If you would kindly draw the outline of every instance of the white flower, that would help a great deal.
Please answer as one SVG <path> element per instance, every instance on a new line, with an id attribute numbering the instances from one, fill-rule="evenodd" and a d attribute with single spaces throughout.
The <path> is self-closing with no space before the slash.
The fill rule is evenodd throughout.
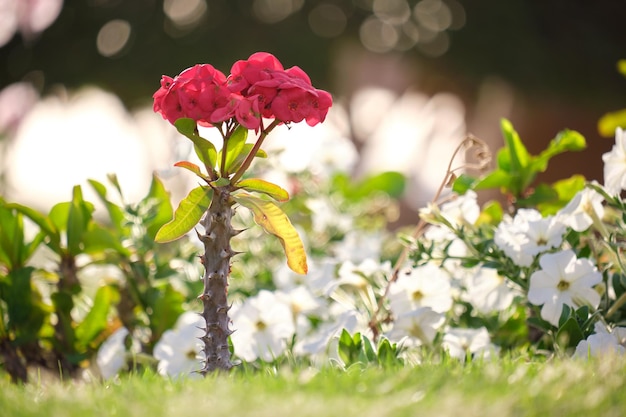
<path id="1" fill-rule="evenodd" d="M 355 310 L 349 310 L 343 309 L 342 313 L 334 314 L 325 320 L 315 329 L 307 334 L 300 335 L 294 346 L 294 353 L 297 355 L 313 355 L 324 354 L 333 351 L 329 345 L 332 339 L 339 336 L 342 330 L 345 329 L 352 334 L 357 330 L 359 322 L 359 313 Z M 342 308 L 339 304 L 333 304 L 337 308 Z"/>
<path id="2" fill-rule="evenodd" d="M 557 213 L 557 217 L 559 217 L 563 223 L 570 227 L 577 232 L 581 232 L 586 230 L 594 223 L 594 219 L 599 220 L 604 216 L 604 208 L 602 204 L 604 200 L 601 194 L 590 188 L 585 188 L 577 193 L 568 204 Z"/>
<path id="3" fill-rule="evenodd" d="M 609 194 L 616 195 L 620 194 L 623 189 L 626 189 L 626 135 L 623 129 L 619 127 L 616 129 L 615 140 L 615 144 L 610 152 L 603 154 L 602 158 L 604 163 L 604 184 L 605 188 Z"/>
<path id="4" fill-rule="evenodd" d="M 543 305 L 540 316 L 557 327 L 564 303 L 573 308 L 587 304 L 596 309 L 600 301 L 600 295 L 593 289 L 594 285 L 599 284 L 602 280 L 602 276 L 590 260 L 585 258 L 577 259 L 575 253 L 571 250 L 567 250 L 556 253 L 544 254 L 539 261 L 541 269 L 533 273 L 530 278 L 530 286 L 527 299 L 534 305 Z"/>
<path id="5" fill-rule="evenodd" d="M 440 213 L 446 221 L 448 221 L 454 228 L 458 228 L 463 225 L 473 225 L 477 220 L 480 214 L 480 208 L 477 201 L 477 194 L 471 190 L 461 196 L 457 195 L 454 199 L 446 203 L 441 206 Z"/>
<path id="6" fill-rule="evenodd" d="M 420 307 L 420 308 L 401 314 L 395 319 L 392 329 L 388 336 L 390 340 L 400 340 L 406 337 L 408 341 L 407 345 L 414 346 L 419 346 L 424 344 L 428 345 L 432 344 L 439 328 L 444 324 L 445 320 L 444 314 L 433 311 L 430 307 Z"/>
<path id="7" fill-rule="evenodd" d="M 464 361 L 469 354 L 483 358 L 489 358 L 498 353 L 498 347 L 492 344 L 487 330 L 484 326 L 478 329 L 464 328 L 450 328 L 444 335 L 442 345 L 448 352 L 450 356 Z"/>
<path id="8" fill-rule="evenodd" d="M 591 357 L 620 354 L 621 355 L 626 353 L 626 328 L 622 327 L 613 328 L 610 332 L 601 322 L 596 322 L 595 329 L 595 333 L 591 335 L 585 340 L 580 341 L 573 356 L 585 359 Z"/>
<path id="9" fill-rule="evenodd" d="M 309 315 L 314 314 L 320 310 L 324 305 L 321 299 L 312 294 L 308 288 L 304 286 L 298 286 L 285 291 L 276 291 L 275 294 L 279 301 L 290 306 L 294 318 L 295 318 L 301 315 Z"/>
<path id="10" fill-rule="evenodd" d="M 530 266 L 537 255 L 550 249 L 559 247 L 562 244 L 563 236 L 566 231 L 566 225 L 558 218 L 554 216 L 549 216 L 544 219 L 537 210 L 531 209 L 520 209 L 512 220 L 508 218 L 504 220 L 498 225 L 494 237 L 495 242 L 501 250 L 519 266 Z"/>
<path id="11" fill-rule="evenodd" d="M 496 270 L 492 268 L 480 267 L 467 279 L 465 298 L 470 304 L 480 312 L 486 314 L 497 311 L 502 311 L 506 309 L 512 304 L 514 297 L 514 292 L 507 284 L 505 278 L 499 275 Z"/>
<path id="12" fill-rule="evenodd" d="M 279 300 L 274 293 L 266 290 L 261 290 L 256 296 L 248 298 L 238 308 L 233 308 L 232 319 L 235 331 L 231 337 L 232 342 L 237 356 L 246 361 L 253 361 L 259 358 L 264 361 L 271 362 L 285 351 L 287 346 L 286 341 L 292 338 L 295 332 L 295 327 L 292 316 L 292 311 L 289 305 Z"/>
<path id="13" fill-rule="evenodd" d="M 98 350 L 96 360 L 98 367 L 103 378 L 108 379 L 115 376 L 122 368 L 126 363 L 126 353 L 125 340 L 129 333 L 128 329 L 124 327 L 121 327 L 112 334 L 102 344 Z"/>
<path id="14" fill-rule="evenodd" d="M 338 262 L 331 258 L 326 257 L 322 259 L 309 259 L 308 263 L 309 269 L 307 275 L 298 274 L 293 272 L 285 262 L 277 269 L 273 275 L 273 281 L 277 288 L 286 291 L 304 285 L 314 294 L 319 295 L 325 293 L 326 289 L 335 280 L 335 272 Z"/>
<path id="15" fill-rule="evenodd" d="M 430 307 L 436 312 L 445 313 L 452 307 L 452 294 L 451 290 L 450 279 L 446 271 L 431 263 L 419 267 L 401 272 L 397 280 L 391 284 L 389 294 L 390 307 L 394 315 L 398 316 L 416 309 L 419 307 Z"/>
<path id="16" fill-rule="evenodd" d="M 382 238 L 382 234 L 376 232 L 372 233 L 368 233 L 361 231 L 350 231 L 345 236 L 343 240 L 334 245 L 333 250 L 338 260 L 343 261 L 351 261 L 356 263 L 364 261 L 366 259 L 379 259 L 380 255 Z"/>
<path id="17" fill-rule="evenodd" d="M 194 312 L 184 312 L 178 319 L 173 329 L 165 331 L 154 349 L 154 357 L 159 360 L 157 368 L 160 375 L 176 377 L 188 375 L 192 377 L 199 375 L 192 372 L 200 369 L 200 363 L 204 358 L 202 351 L 202 343 L 198 338 L 203 336 L 205 324 L 204 319 L 198 314 Z"/>

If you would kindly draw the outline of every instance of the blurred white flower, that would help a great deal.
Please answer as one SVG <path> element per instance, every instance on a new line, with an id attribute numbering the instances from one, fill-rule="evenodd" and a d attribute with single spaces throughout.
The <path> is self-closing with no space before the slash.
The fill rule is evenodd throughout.
<path id="1" fill-rule="evenodd" d="M 313 198 L 307 199 L 306 204 L 307 207 L 311 212 L 312 225 L 313 231 L 320 233 L 325 231 L 334 230 L 344 233 L 350 230 L 353 226 L 353 219 L 350 215 L 341 212 L 333 205 L 331 199 L 324 197 L 326 198 Z"/>
<path id="2" fill-rule="evenodd" d="M 0 3 L 0 29 L 0 47 L 4 45 L 10 41 L 16 31 L 20 32 L 24 38 L 30 39 L 44 30 L 54 22 L 60 13 L 63 5 L 63 0 L 3 0 Z"/>
<path id="3" fill-rule="evenodd" d="M 449 275 L 446 271 L 433 264 L 429 263 L 419 267 L 405 270 L 401 272 L 397 280 L 391 284 L 389 292 L 389 300 L 391 310 L 396 317 L 422 307 L 429 307 L 436 312 L 445 313 L 452 307 L 452 294 Z"/>
<path id="4" fill-rule="evenodd" d="M 610 152 L 603 154 L 602 158 L 604 163 L 604 186 L 608 193 L 612 195 L 619 195 L 623 189 L 626 189 L 626 134 L 622 128 L 618 127 L 615 134 L 615 144 Z"/>
<path id="5" fill-rule="evenodd" d="M 307 275 L 298 274 L 292 271 L 285 262 L 273 273 L 273 280 L 276 287 L 284 291 L 287 291 L 302 285 L 306 286 L 314 295 L 321 295 L 325 293 L 327 288 L 335 279 L 335 271 L 339 262 L 331 258 L 326 257 L 321 259 L 311 258 L 308 261 L 309 270 Z"/>
<path id="6" fill-rule="evenodd" d="M 446 331 L 443 337 L 442 345 L 451 356 L 464 362 L 469 353 L 473 356 L 488 359 L 498 354 L 499 348 L 491 343 L 489 334 L 485 326 L 478 329 L 464 328 L 452 328 Z"/>
<path id="7" fill-rule="evenodd" d="M 285 351 L 287 345 L 287 341 L 291 339 L 295 333 L 295 327 L 290 306 L 282 301 L 272 292 L 266 290 L 262 290 L 255 296 L 245 299 L 241 305 L 235 307 L 230 311 L 235 331 L 231 337 L 236 355 L 243 360 L 250 362 L 259 358 L 267 362 L 271 362 Z"/>
<path id="8" fill-rule="evenodd" d="M 471 190 L 462 195 L 455 195 L 453 199 L 441 205 L 439 212 L 440 215 L 455 228 L 458 228 L 464 225 L 473 225 L 477 220 L 480 214 L 480 207 L 477 201 L 477 194 Z"/>
<path id="9" fill-rule="evenodd" d="M 275 292 L 277 299 L 281 302 L 290 306 L 294 319 L 301 315 L 311 315 L 320 312 L 324 305 L 322 299 L 316 296 L 305 286 L 301 285 L 302 286 L 295 287 L 288 290 L 279 290 Z"/>
<path id="10" fill-rule="evenodd" d="M 479 267 L 466 279 L 466 291 L 463 298 L 470 303 L 475 309 L 482 313 L 486 314 L 507 309 L 512 304 L 514 297 L 514 291 L 508 286 L 505 278 L 498 274 L 497 269 L 483 267 Z"/>
<path id="11" fill-rule="evenodd" d="M 600 301 L 600 296 L 592 287 L 602 282 L 602 275 L 588 258 L 577 259 L 573 251 L 569 249 L 561 252 L 544 254 L 539 260 L 541 269 L 533 273 L 530 278 L 530 285 L 528 293 L 528 300 L 534 305 L 543 305 L 541 312 L 541 317 L 557 327 L 564 304 L 574 308 L 584 305 L 589 305 L 596 309 Z"/>
<path id="12" fill-rule="evenodd" d="M 556 215 L 562 222 L 577 232 L 581 232 L 586 230 L 594 223 L 594 219 L 598 222 L 604 215 L 604 208 L 602 204 L 604 200 L 601 194 L 590 188 L 585 188 L 577 193 L 567 205 L 560 210 Z"/>
<path id="13" fill-rule="evenodd" d="M 351 261 L 357 263 L 361 262 L 367 259 L 379 259 L 382 245 L 382 232 L 367 232 L 354 230 L 347 233 L 341 241 L 334 245 L 332 249 L 336 257 L 340 261 Z"/>
<path id="14" fill-rule="evenodd" d="M 626 328 L 622 327 L 613 328 L 610 332 L 601 322 L 596 322 L 594 327 L 595 333 L 591 335 L 585 340 L 580 341 L 573 356 L 584 359 L 591 357 L 617 355 L 621 355 L 626 353 Z"/>
<path id="15" fill-rule="evenodd" d="M 200 315 L 194 312 L 185 312 L 178 319 L 173 329 L 165 331 L 160 339 L 155 346 L 154 351 L 154 357 L 159 360 L 157 368 L 160 375 L 175 377 L 186 376 L 198 378 L 199 374 L 194 372 L 200 369 L 202 360 L 204 360 L 204 356 L 202 350 L 202 342 L 198 339 L 204 335 L 204 329 L 205 325 L 204 320 Z"/>
<path id="16" fill-rule="evenodd" d="M 21 121 L 35 105 L 39 98 L 39 95 L 31 83 L 25 82 L 19 82 L 9 85 L 0 91 L 0 134 L 5 133 L 13 134 Z"/>
<path id="17" fill-rule="evenodd" d="M 542 217 L 539 211 L 532 209 L 520 209 L 512 220 L 510 217 L 505 218 L 498 226 L 495 233 L 494 240 L 497 246 L 510 258 L 519 266 L 530 266 L 537 255 L 550 249 L 557 248 L 562 244 L 563 236 L 566 231 L 566 226 L 559 217 L 554 216 Z"/>
<path id="18" fill-rule="evenodd" d="M 434 311 L 429 307 L 421 307 L 414 310 L 403 313 L 396 317 L 393 323 L 393 326 L 387 337 L 391 340 L 399 341 L 406 337 L 407 339 L 402 341 L 405 346 L 419 346 L 424 344 L 428 345 L 432 344 L 438 330 L 445 323 L 445 315 Z"/>
<path id="19" fill-rule="evenodd" d="M 352 334 L 357 331 L 359 320 L 359 313 L 355 310 L 344 309 L 340 305 L 335 303 L 329 308 L 334 309 L 340 308 L 342 311 L 331 314 L 323 320 L 319 326 L 311 330 L 305 334 L 299 334 L 293 349 L 295 355 L 326 355 L 332 351 L 330 344 L 331 340 L 339 336 L 342 330 L 345 329 Z"/>
<path id="20" fill-rule="evenodd" d="M 96 362 L 101 374 L 104 379 L 109 379 L 115 376 L 122 368 L 126 363 L 126 350 L 125 341 L 129 333 L 128 329 L 124 327 L 120 327 L 104 341 L 98 350 L 96 358 Z"/>

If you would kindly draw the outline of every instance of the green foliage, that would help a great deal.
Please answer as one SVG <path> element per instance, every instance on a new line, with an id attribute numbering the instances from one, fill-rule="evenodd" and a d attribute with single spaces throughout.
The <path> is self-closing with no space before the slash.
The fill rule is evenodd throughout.
<path id="1" fill-rule="evenodd" d="M 496 188 L 512 199 L 518 207 L 531 207 L 545 205 L 552 209 L 562 203 L 559 193 L 555 185 L 540 184 L 531 188 L 538 174 L 546 170 L 549 162 L 556 155 L 569 151 L 580 151 L 586 148 L 585 139 L 578 132 L 567 130 L 560 132 L 539 155 L 531 155 L 509 121 L 503 118 L 501 125 L 505 146 L 497 153 L 497 166 L 495 170 L 481 178 L 474 178 L 465 174 L 458 176 L 453 185 L 453 191 L 463 195 L 468 189 L 480 190 Z M 571 182 L 577 181 L 574 177 Z"/>
<path id="2" fill-rule="evenodd" d="M 338 347 L 338 353 L 346 368 L 356 365 L 364 366 L 375 365 L 386 367 L 390 367 L 402 365 L 403 361 L 399 356 L 401 350 L 396 343 L 392 343 L 386 338 L 381 338 L 376 346 L 368 337 L 358 332 L 352 335 L 345 329 L 343 329 L 339 338 Z"/>
<path id="3" fill-rule="evenodd" d="M 160 228 L 155 237 L 156 241 L 162 243 L 178 239 L 184 235 L 197 225 L 203 215 L 210 205 L 213 197 L 213 189 L 207 186 L 201 186 L 193 189 L 188 194 L 180 203 L 174 214 L 174 218 Z"/>
<path id="4" fill-rule="evenodd" d="M 599 119 L 597 128 L 601 136 L 606 137 L 613 137 L 617 128 L 619 127 L 626 128 L 626 109 L 619 110 L 607 113 Z M 617 62 L 617 70 L 622 76 L 626 77 L 626 59 L 622 59 Z"/>

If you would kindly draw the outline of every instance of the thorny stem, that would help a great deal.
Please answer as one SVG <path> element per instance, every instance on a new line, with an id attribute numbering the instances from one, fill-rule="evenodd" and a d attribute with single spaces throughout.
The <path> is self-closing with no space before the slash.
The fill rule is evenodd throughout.
<path id="1" fill-rule="evenodd" d="M 448 187 L 455 177 L 454 172 L 460 169 L 477 169 L 482 170 L 488 165 L 491 159 L 491 154 L 486 143 L 469 133 L 453 152 L 448 164 L 446 173 L 444 178 L 431 201 L 432 204 L 437 204 L 444 189 L 447 185 Z M 406 245 L 397 260 L 395 264 L 382 296 L 378 300 L 376 308 L 368 325 L 373 335 L 374 340 L 378 340 L 379 331 L 378 326 L 380 322 L 378 318 L 383 308 L 384 301 L 388 296 L 391 285 L 398 279 L 400 271 L 408 257 L 411 247 Z M 452 165 L 458 153 L 465 148 L 467 151 L 473 148 L 478 148 L 473 155 L 480 161 L 476 164 L 470 164 L 466 163 L 453 169 Z M 421 217 L 411 236 L 412 240 L 417 240 L 423 233 L 428 223 Z"/>
<path id="2" fill-rule="evenodd" d="M 203 302 L 203 310 L 201 314 L 205 321 L 205 332 L 201 339 L 204 344 L 205 363 L 203 367 L 199 372 L 204 375 L 216 371 L 227 371 L 234 366 L 230 359 L 230 352 L 228 342 L 228 338 L 233 331 L 229 328 L 230 320 L 228 314 L 230 307 L 227 300 L 227 290 L 231 259 L 236 253 L 231 249 L 230 242 L 231 238 L 239 233 L 232 228 L 231 221 L 233 214 L 232 204 L 228 191 L 221 187 L 217 187 L 211 204 L 203 220 L 204 234 L 199 236 L 204 245 L 204 254 L 200 257 L 205 269 L 204 278 L 204 290 L 198 298 Z"/>

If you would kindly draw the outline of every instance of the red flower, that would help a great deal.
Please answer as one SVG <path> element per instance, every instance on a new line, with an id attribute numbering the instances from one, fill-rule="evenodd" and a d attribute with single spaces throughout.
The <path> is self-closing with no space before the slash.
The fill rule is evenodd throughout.
<path id="1" fill-rule="evenodd" d="M 160 89 L 153 95 L 154 101 L 154 110 L 160 113 L 164 118 L 173 123 L 180 117 L 189 117 L 203 124 L 210 123 L 214 112 L 218 109 L 227 105 L 230 92 L 226 87 L 226 76 L 209 64 L 199 64 L 185 70 L 173 79 L 163 75 Z"/>
<path id="2" fill-rule="evenodd" d="M 308 75 L 300 68 L 295 66 L 285 70 L 277 58 L 267 52 L 257 52 L 245 60 L 238 61 L 231 67 L 231 73 L 227 78 L 212 66 L 207 64 L 201 64 L 187 69 L 175 78 L 163 76 L 160 89 L 154 94 L 154 111 L 161 113 L 163 117 L 172 123 L 182 117 L 189 117 L 204 125 L 223 122 L 234 118 L 239 124 L 251 129 L 258 130 L 261 125 L 261 117 L 270 119 L 274 118 L 284 123 L 306 121 L 311 127 L 323 121 L 332 105 L 332 97 L 328 92 L 314 88 Z"/>

